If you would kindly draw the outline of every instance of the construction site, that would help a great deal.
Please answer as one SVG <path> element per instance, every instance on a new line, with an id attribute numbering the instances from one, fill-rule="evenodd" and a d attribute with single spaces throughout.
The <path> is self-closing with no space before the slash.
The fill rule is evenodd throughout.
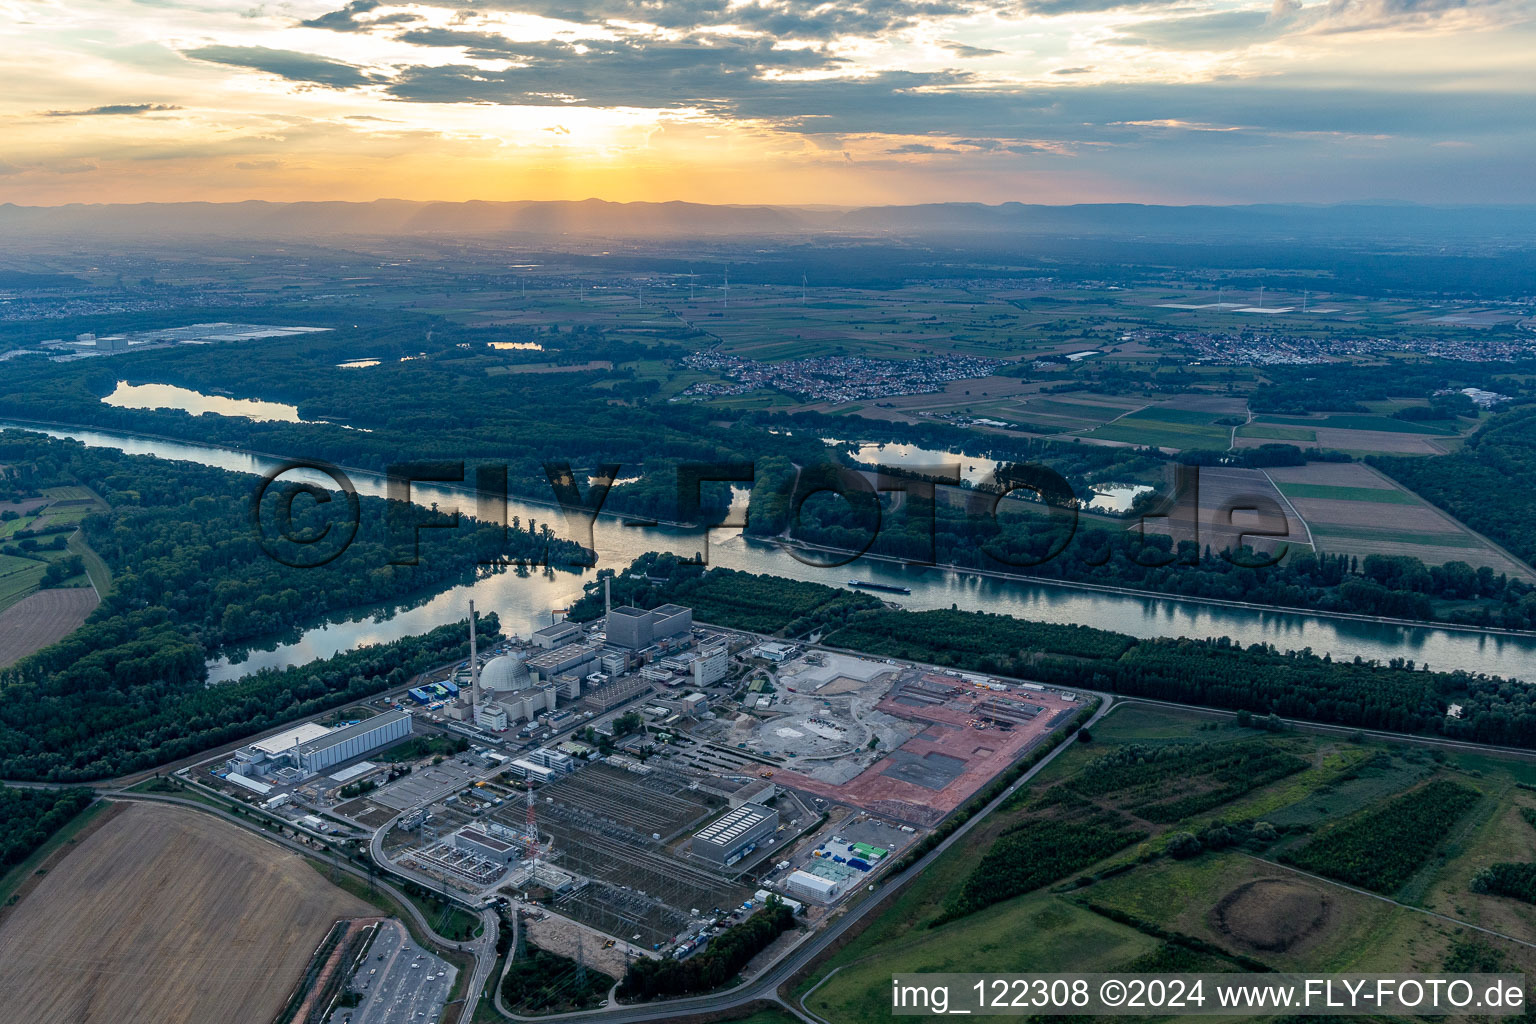
<path id="1" fill-rule="evenodd" d="M 1026 748 L 1072 716 L 1080 706 L 1075 693 L 1031 684 L 1006 683 L 989 677 L 908 666 L 838 653 L 811 651 L 763 668 L 764 685 L 750 689 L 737 714 L 695 724 L 685 733 L 698 744 L 678 751 L 674 758 L 697 770 L 752 772 L 782 786 L 920 826 L 933 825 L 1011 763 Z"/>

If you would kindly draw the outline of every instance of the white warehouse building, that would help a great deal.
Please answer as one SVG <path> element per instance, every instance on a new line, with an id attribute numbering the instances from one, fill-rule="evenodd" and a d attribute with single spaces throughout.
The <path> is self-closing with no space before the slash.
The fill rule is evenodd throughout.
<path id="1" fill-rule="evenodd" d="M 409 737 L 412 730 L 412 719 L 409 712 L 392 710 L 345 728 L 332 731 L 321 737 L 297 745 L 297 758 L 301 767 L 308 772 L 317 773 L 351 758 L 362 755 L 389 743 Z"/>

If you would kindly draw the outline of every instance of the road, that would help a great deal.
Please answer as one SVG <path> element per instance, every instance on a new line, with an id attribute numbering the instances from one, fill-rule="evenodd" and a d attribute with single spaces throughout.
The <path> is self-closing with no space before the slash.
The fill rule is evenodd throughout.
<path id="1" fill-rule="evenodd" d="M 484 991 L 496 961 L 496 944 L 499 927 L 499 917 L 492 909 L 480 909 L 480 916 L 483 926 L 480 937 L 467 944 L 450 943 L 446 940 L 440 940 L 456 949 L 467 949 L 474 953 L 475 965 L 465 990 L 466 998 L 477 999 Z M 384 851 L 383 840 L 403 812 L 375 831 L 370 843 L 370 854 L 375 863 L 384 868 L 455 902 L 463 903 L 463 897 L 448 890 L 436 879 L 395 864 Z"/>

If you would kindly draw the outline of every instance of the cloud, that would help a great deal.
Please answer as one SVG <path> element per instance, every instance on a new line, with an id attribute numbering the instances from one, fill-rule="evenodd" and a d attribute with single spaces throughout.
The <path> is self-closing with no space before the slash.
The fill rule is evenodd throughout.
<path id="1" fill-rule="evenodd" d="M 1055 69 L 1050 74 L 1061 76 L 1067 76 L 1091 73 L 1094 69 L 1090 66 L 1084 66 L 1082 67 L 1071 67 Z"/>
<path id="2" fill-rule="evenodd" d="M 313 54 L 254 46 L 211 45 L 183 52 L 187 57 L 208 62 L 244 68 L 278 76 L 286 80 L 334 88 L 349 88 L 368 84 L 372 79 L 358 67 Z"/>
<path id="3" fill-rule="evenodd" d="M 77 110 L 53 110 L 45 112 L 43 116 L 50 117 L 67 117 L 133 115 L 153 112 L 174 111 L 184 109 L 176 105 L 143 103 L 145 104 L 115 104 Z"/>
<path id="4" fill-rule="evenodd" d="M 252 171 L 260 171 L 273 170 L 282 166 L 282 161 L 271 159 L 266 160 L 257 160 L 237 161 L 234 166 L 239 170 Z"/>
<path id="5" fill-rule="evenodd" d="M 301 26 L 344 32 L 365 31 L 370 27 L 368 23 L 357 21 L 357 15 L 373 11 L 380 6 L 380 0 L 352 0 L 343 7 L 337 10 L 300 22 Z"/>
<path id="6" fill-rule="evenodd" d="M 1182 0 L 1022 0 L 1022 10 L 1030 14 L 1049 17 L 1095 13 L 1102 13 L 1115 10 L 1128 10 L 1162 6 L 1173 7 L 1179 4 Z"/>
<path id="7" fill-rule="evenodd" d="M 940 40 L 939 45 L 963 58 L 979 58 L 1003 54 L 1005 51 L 974 46 L 960 42 L 949 40 Z"/>
<path id="8" fill-rule="evenodd" d="M 739 4 L 728 0 L 594 0 L 578 4 L 572 0 L 431 0 L 430 6 L 474 12 L 507 11 L 588 26 L 621 28 L 637 25 L 652 25 L 669 32 L 730 28 L 777 39 L 826 41 L 851 36 L 873 38 L 908 29 L 930 20 L 989 12 L 999 8 L 995 0 L 845 0 L 833 4 L 820 0 L 748 0 Z M 338 10 L 301 22 L 303 26 L 351 32 L 366 31 L 399 15 L 390 15 L 365 21 L 356 17 L 379 9 L 381 0 L 353 0 Z"/>
<path id="9" fill-rule="evenodd" d="M 509 105 L 592 105 L 606 107 L 672 108 L 695 107 L 725 112 L 734 108 L 741 97 L 774 87 L 763 72 L 825 71 L 840 68 L 846 61 L 813 49 L 776 47 L 771 40 L 732 37 L 714 38 L 689 37 L 681 40 L 610 40 L 515 42 L 487 34 L 432 29 L 404 33 L 401 39 L 464 47 L 472 58 L 514 60 L 516 65 L 495 71 L 469 65 L 419 65 L 402 68 L 385 87 L 393 98 L 414 102 L 485 103 Z"/>
<path id="10" fill-rule="evenodd" d="M 1270 11 L 1254 9 L 1212 13 L 1139 22 L 1126 28 L 1130 34 L 1111 37 L 1110 41 L 1118 44 L 1186 51 L 1221 50 L 1240 48 L 1278 34 L 1279 30 Z"/>

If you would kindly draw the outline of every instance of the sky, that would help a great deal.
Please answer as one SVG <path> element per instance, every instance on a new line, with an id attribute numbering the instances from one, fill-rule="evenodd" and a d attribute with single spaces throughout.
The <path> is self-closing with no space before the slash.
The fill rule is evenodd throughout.
<path id="1" fill-rule="evenodd" d="M 1536 204 L 1536 0 L 624 0 L 244 0 L 0 0 L 0 201 L 26 205 L 187 200 L 580 199 L 850 205 L 964 201 L 1206 203 L 1395 201 Z"/>

